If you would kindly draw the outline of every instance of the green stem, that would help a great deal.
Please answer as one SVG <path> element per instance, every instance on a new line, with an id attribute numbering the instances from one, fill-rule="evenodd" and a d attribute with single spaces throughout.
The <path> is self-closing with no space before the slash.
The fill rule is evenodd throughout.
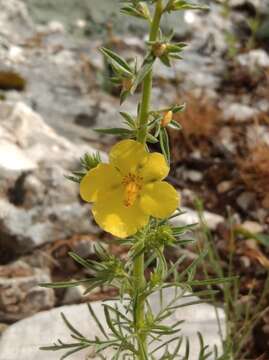
<path id="1" fill-rule="evenodd" d="M 134 264 L 134 279 L 135 285 L 138 295 L 135 310 L 135 324 L 137 335 L 137 340 L 138 350 L 139 354 L 137 358 L 139 360 L 146 360 L 145 353 L 147 350 L 147 346 L 145 333 L 141 332 L 141 329 L 143 329 L 145 316 L 144 311 L 144 300 L 139 296 L 142 292 L 145 284 L 144 271 L 144 254 L 142 254 L 136 258 Z"/>
<path id="2" fill-rule="evenodd" d="M 145 284 L 144 269 L 144 255 L 143 253 L 134 260 L 134 280 L 135 286 L 138 296 L 135 308 L 135 312 L 134 316 L 137 335 L 137 342 L 139 355 L 137 357 L 138 360 L 147 360 L 147 339 L 146 335 L 143 331 L 145 319 L 145 303 L 143 297 L 141 296 L 143 292 Z M 147 129 L 148 115 L 150 106 L 152 83 L 152 69 L 144 79 L 143 84 L 142 100 L 141 103 L 139 117 L 139 127 L 137 136 L 137 140 L 145 145 L 147 134 Z M 153 19 L 151 23 L 149 39 L 151 41 L 157 40 L 162 13 L 163 9 L 162 0 L 157 0 Z"/>
<path id="3" fill-rule="evenodd" d="M 139 116 L 139 129 L 138 131 L 137 140 L 142 143 L 145 143 L 147 135 L 147 128 L 148 116 L 150 105 L 151 96 L 152 82 L 152 69 L 144 79 L 143 84 L 143 90 Z M 149 39 L 151 41 L 156 41 L 158 36 L 160 22 L 163 10 L 162 0 L 158 0 L 156 3 L 154 16 L 151 23 Z"/>

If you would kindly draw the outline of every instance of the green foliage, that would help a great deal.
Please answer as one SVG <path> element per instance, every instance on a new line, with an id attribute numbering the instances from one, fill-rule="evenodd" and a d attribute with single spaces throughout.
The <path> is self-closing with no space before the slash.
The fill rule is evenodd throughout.
<path id="1" fill-rule="evenodd" d="M 151 19 L 149 10 L 147 5 L 145 4 L 147 3 L 136 1 L 132 1 L 128 2 L 125 2 L 121 9 L 121 13 L 127 15 L 139 18 L 146 20 L 150 20 Z"/>
<path id="2" fill-rule="evenodd" d="M 169 0 L 164 10 L 165 11 L 169 12 L 173 11 L 192 10 L 208 10 L 208 7 L 206 6 L 195 4 L 192 3 L 184 0 Z"/>
<path id="3" fill-rule="evenodd" d="M 253 304 L 250 300 L 245 304 L 240 297 L 240 291 L 241 279 L 237 274 L 237 270 L 233 262 L 235 250 L 231 249 L 229 253 L 228 264 L 228 269 L 223 268 L 218 248 L 214 239 L 205 221 L 203 214 L 203 206 L 202 201 L 197 199 L 196 206 L 199 215 L 200 223 L 200 242 L 202 242 L 207 250 L 206 262 L 202 263 L 203 272 L 205 277 L 209 277 L 206 263 L 212 269 L 216 276 L 221 277 L 228 275 L 231 281 L 224 283 L 222 289 L 225 304 L 224 305 L 226 324 L 226 334 L 222 334 L 221 327 L 219 329 L 223 345 L 223 355 L 217 360 L 236 359 L 245 359 L 247 355 L 245 352 L 245 345 L 249 342 L 249 338 L 255 327 L 264 314 L 267 309 L 264 305 L 264 301 L 269 294 L 269 273 L 267 269 L 267 275 L 262 292 L 257 303 Z M 260 236 L 261 234 L 252 237 L 253 234 L 240 227 L 234 227 L 230 219 L 230 241 L 233 242 L 236 235 L 255 238 L 258 242 L 261 238 L 266 241 L 267 237 Z M 211 297 L 212 301 L 215 306 L 219 303 L 219 298 L 212 292 Z M 246 296 L 251 300 L 253 288 L 251 288 Z M 209 282 L 208 290 L 213 290 L 212 286 Z M 216 307 L 216 315 L 218 313 Z"/>
<path id="4" fill-rule="evenodd" d="M 103 304 L 107 327 L 104 327 L 96 316 L 92 307 L 88 304 L 89 312 L 103 336 L 102 338 L 96 337 L 92 339 L 87 338 L 69 322 L 62 313 L 62 318 L 70 332 L 73 341 L 69 343 L 64 343 L 60 340 L 54 345 L 40 348 L 44 350 L 67 350 L 61 360 L 83 349 L 94 346 L 95 352 L 102 358 L 102 352 L 109 347 L 113 348 L 115 352 L 114 359 L 121 359 L 125 356 L 138 356 L 138 350 L 136 341 L 137 331 L 134 316 L 138 305 L 137 301 L 140 296 L 146 300 L 146 314 L 143 326 L 140 330 L 149 338 L 150 349 L 149 354 L 145 355 L 145 359 L 157 359 L 154 354 L 163 349 L 162 359 L 179 359 L 178 354 L 179 349 L 185 348 L 185 357 L 181 358 L 188 360 L 190 344 L 180 335 L 182 321 L 177 321 L 170 326 L 165 325 L 165 320 L 177 309 L 208 301 L 216 294 L 216 290 L 194 290 L 201 286 L 210 285 L 219 286 L 233 280 L 232 278 L 220 278 L 201 280 L 194 280 L 197 265 L 201 264 L 208 252 L 203 252 L 181 273 L 177 272 L 178 267 L 185 260 L 183 255 L 174 263 L 168 263 L 163 254 L 164 247 L 169 246 L 177 247 L 182 246 L 194 240 L 189 240 L 184 237 L 195 225 L 172 227 L 169 223 L 169 219 L 162 221 L 152 219 L 146 228 L 141 231 L 134 237 L 117 241 L 122 245 L 129 248 L 128 259 L 125 263 L 112 255 L 99 244 L 95 247 L 98 261 L 84 259 L 71 251 L 70 256 L 79 264 L 87 270 L 91 277 L 84 280 L 50 284 L 42 284 L 43 287 L 62 288 L 85 285 L 85 295 L 97 286 L 108 285 L 117 288 L 123 306 Z M 141 253 L 145 254 L 147 260 L 145 266 L 149 274 L 149 280 L 140 293 L 136 287 L 133 272 L 134 261 Z M 200 344 L 200 353 L 198 359 L 207 359 L 212 352 L 204 343 L 202 335 L 198 333 Z M 149 296 L 155 293 L 159 294 L 160 308 L 157 312 L 152 309 Z M 173 288 L 174 295 L 167 301 L 164 294 L 167 288 Z M 173 351 L 169 350 L 169 345 L 174 342 Z M 171 336 L 168 340 L 159 341 L 166 336 Z M 201 300 L 192 299 L 194 295 L 199 296 Z M 178 301 L 185 298 L 184 302 Z M 178 212 L 177 216 L 183 213 Z"/>
<path id="5" fill-rule="evenodd" d="M 73 171 L 71 175 L 67 175 L 66 178 L 71 181 L 78 183 L 80 183 L 82 179 L 86 174 L 89 170 L 93 169 L 101 163 L 101 159 L 99 151 L 94 154 L 90 154 L 86 153 L 80 160 L 81 169 L 77 171 Z"/>

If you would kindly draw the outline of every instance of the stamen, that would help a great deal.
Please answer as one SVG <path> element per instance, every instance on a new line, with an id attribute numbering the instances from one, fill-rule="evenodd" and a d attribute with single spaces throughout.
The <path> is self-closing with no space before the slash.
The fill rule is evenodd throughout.
<path id="1" fill-rule="evenodd" d="M 136 200 L 142 188 L 142 184 L 143 178 L 134 174 L 130 173 L 128 175 L 124 177 L 122 183 L 125 187 L 124 192 L 124 204 L 127 208 L 128 207 L 132 206 Z"/>

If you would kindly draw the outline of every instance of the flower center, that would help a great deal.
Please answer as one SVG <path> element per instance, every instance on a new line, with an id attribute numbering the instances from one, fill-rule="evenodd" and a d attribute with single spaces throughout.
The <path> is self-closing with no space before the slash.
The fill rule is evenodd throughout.
<path id="1" fill-rule="evenodd" d="M 124 186 L 124 204 L 127 208 L 128 207 L 132 206 L 137 198 L 142 188 L 142 184 L 143 178 L 134 174 L 129 173 L 128 175 L 124 176 L 122 183 Z"/>

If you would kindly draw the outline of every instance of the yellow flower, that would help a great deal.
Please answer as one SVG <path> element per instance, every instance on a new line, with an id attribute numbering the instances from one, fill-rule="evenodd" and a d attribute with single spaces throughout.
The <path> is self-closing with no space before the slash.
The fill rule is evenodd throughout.
<path id="1" fill-rule="evenodd" d="M 94 203 L 92 210 L 93 216 L 101 228 L 114 235 L 123 238 L 134 234 L 148 223 L 150 215 L 157 218 L 165 218 L 171 215 L 177 208 L 179 201 L 178 192 L 167 182 L 161 181 L 168 175 L 169 169 L 163 155 L 159 153 L 150 153 L 146 151 L 143 144 L 133 140 L 123 140 L 116 144 L 111 150 L 109 157 L 110 164 L 101 163 L 95 168 L 91 170 L 85 175 L 80 184 L 80 195 L 85 201 Z"/>

